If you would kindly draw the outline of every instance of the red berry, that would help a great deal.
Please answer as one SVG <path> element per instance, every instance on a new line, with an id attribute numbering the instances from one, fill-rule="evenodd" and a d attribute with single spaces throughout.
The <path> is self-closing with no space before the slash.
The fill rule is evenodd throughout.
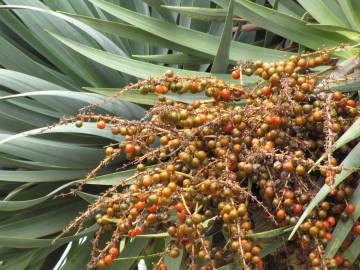
<path id="1" fill-rule="evenodd" d="M 132 238 L 136 236 L 136 232 L 133 230 L 129 230 L 128 233 L 128 235 Z"/>
<path id="2" fill-rule="evenodd" d="M 296 215 L 300 215 L 302 212 L 302 205 L 300 204 L 295 204 L 293 210 Z"/>
<path id="3" fill-rule="evenodd" d="M 352 214 L 355 212 L 355 205 L 353 204 L 349 204 L 347 205 L 345 210 L 347 214 L 351 215 Z"/>
<path id="4" fill-rule="evenodd" d="M 141 201 L 137 202 L 134 206 L 137 210 L 141 210 L 145 208 L 145 202 Z"/>
<path id="5" fill-rule="evenodd" d="M 186 219 L 186 214 L 183 210 L 182 212 L 178 212 L 177 215 L 177 219 L 178 217 L 179 221 L 184 222 Z"/>
<path id="6" fill-rule="evenodd" d="M 263 95 L 267 96 L 271 94 L 271 88 L 268 86 L 264 86 L 266 87 L 263 87 L 261 91 L 262 91 Z"/>
<path id="7" fill-rule="evenodd" d="M 144 228 L 140 226 L 141 227 L 136 227 L 135 229 L 136 235 L 141 234 L 144 232 Z"/>
<path id="8" fill-rule="evenodd" d="M 230 100 L 231 98 L 231 94 L 229 90 L 227 89 L 222 89 L 220 93 L 221 98 L 226 101 Z"/>
<path id="9" fill-rule="evenodd" d="M 333 237 L 331 233 L 327 233 L 326 235 L 326 239 L 329 241 L 333 239 Z"/>
<path id="10" fill-rule="evenodd" d="M 346 105 L 350 107 L 355 108 L 356 106 L 356 101 L 355 101 L 351 99 L 347 100 L 347 101 Z"/>
<path id="11" fill-rule="evenodd" d="M 110 248 L 109 253 L 112 257 L 116 258 L 119 254 L 119 249 L 115 247 L 111 247 L 113 248 Z"/>
<path id="12" fill-rule="evenodd" d="M 107 255 L 104 259 L 104 262 L 107 264 L 111 264 L 113 261 L 113 257 L 111 255 Z"/>
<path id="13" fill-rule="evenodd" d="M 354 226 L 352 231 L 354 232 L 352 233 L 359 234 L 360 234 L 360 224 Z"/>
<path id="14" fill-rule="evenodd" d="M 153 205 L 147 208 L 147 211 L 153 213 L 157 211 L 157 205 L 153 204 L 155 205 Z"/>
<path id="15" fill-rule="evenodd" d="M 224 127 L 223 125 L 223 130 L 226 132 L 231 132 L 233 129 L 234 128 L 232 124 L 231 123 L 227 123 Z"/>
<path id="16" fill-rule="evenodd" d="M 271 119 L 271 121 L 272 125 L 276 126 L 280 126 L 282 121 L 281 122 L 281 118 L 278 116 L 273 116 Z"/>
<path id="17" fill-rule="evenodd" d="M 336 220 L 333 216 L 329 216 L 331 217 L 328 217 L 327 222 L 331 225 L 329 226 L 334 226 L 336 224 Z"/>
<path id="18" fill-rule="evenodd" d="M 337 265 L 342 265 L 344 261 L 344 259 L 342 255 L 338 254 L 335 256 L 335 258 Z"/>
<path id="19" fill-rule="evenodd" d="M 129 154 L 133 154 L 135 151 L 135 146 L 132 144 L 127 144 L 125 147 L 124 152 L 125 150 L 125 153 Z"/>
<path id="20" fill-rule="evenodd" d="M 168 268 L 166 264 L 165 263 L 161 263 L 158 267 L 158 270 L 167 270 Z"/>
<path id="21" fill-rule="evenodd" d="M 175 206 L 175 208 L 178 212 L 182 212 L 184 209 L 184 205 L 183 204 L 179 202 L 179 204 L 178 202 Z"/>
<path id="22" fill-rule="evenodd" d="M 97 122 L 97 128 L 102 129 L 103 129 L 107 126 L 106 125 L 105 121 L 101 120 Z"/>
<path id="23" fill-rule="evenodd" d="M 159 94 L 162 94 L 167 93 L 167 87 L 162 85 L 157 85 L 155 88 L 155 92 Z"/>
<path id="24" fill-rule="evenodd" d="M 265 267 L 265 264 L 263 260 L 260 260 L 257 265 L 257 268 L 262 269 Z"/>
<path id="25" fill-rule="evenodd" d="M 235 70 L 234 70 L 231 75 L 234 80 L 235 78 L 235 80 L 240 78 L 241 74 L 240 76 L 240 72 L 239 72 Z"/>

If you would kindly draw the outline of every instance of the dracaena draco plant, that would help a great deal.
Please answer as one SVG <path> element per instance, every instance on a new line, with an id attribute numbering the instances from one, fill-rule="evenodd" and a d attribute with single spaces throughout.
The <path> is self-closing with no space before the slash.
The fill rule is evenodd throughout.
<path id="1" fill-rule="evenodd" d="M 353 219 L 356 206 L 347 200 L 353 195 L 358 172 L 341 165 L 344 159 L 351 150 L 352 144 L 332 152 L 332 147 L 338 138 L 345 133 L 359 116 L 356 100 L 327 86 L 335 81 L 351 79 L 346 77 L 334 79 L 326 73 L 336 66 L 336 59 L 330 54 L 339 47 L 289 57 L 279 62 L 265 63 L 258 61 L 241 63 L 233 69 L 232 78 L 240 80 L 238 84 L 231 84 L 213 77 L 196 77 L 178 76 L 169 70 L 161 77 L 154 77 L 125 87 L 117 96 L 138 88 L 142 94 L 154 93 L 159 95 L 158 103 L 149 109 L 144 118 L 136 121 L 123 119 L 117 116 L 96 114 L 93 110 L 98 103 L 82 108 L 77 116 L 63 119 L 61 123 L 73 122 L 79 129 L 87 121 L 96 122 L 98 130 L 110 125 L 113 135 L 125 137 L 122 142 L 105 146 L 105 158 L 79 185 L 72 193 L 80 191 L 88 181 L 102 169 L 122 155 L 128 160 L 120 169 L 136 166 L 135 174 L 120 181 L 105 191 L 82 213 L 64 229 L 63 235 L 94 219 L 99 225 L 92 244 L 93 249 L 88 269 L 103 268 L 118 260 L 122 240 L 151 234 L 168 236 L 170 240 L 163 251 L 142 257 L 159 257 L 152 267 L 159 270 L 166 270 L 165 255 L 175 258 L 183 251 L 188 269 L 216 269 L 236 260 L 244 269 L 268 269 L 272 265 L 264 256 L 262 244 L 256 236 L 262 233 L 265 238 L 288 233 L 297 222 L 321 185 L 326 185 L 333 190 L 306 218 L 301 224 L 296 235 L 275 253 L 279 269 L 286 267 L 288 261 L 281 258 L 282 251 L 293 252 L 299 257 L 302 265 L 311 270 L 349 268 L 352 264 L 341 255 L 348 247 L 344 245 L 335 257 L 329 259 L 324 257 L 325 246 L 332 238 L 332 231 L 339 220 Z M 204 92 L 208 99 L 194 101 L 191 105 L 171 100 L 165 96 L 169 91 L 181 94 L 187 92 L 195 93 Z M 258 230 L 258 214 L 273 225 L 273 230 L 265 232 Z M 261 78 L 255 86 L 249 87 L 243 84 L 242 76 L 257 76 Z M 353 175 L 348 177 L 339 185 L 335 185 L 336 175 L 351 170 Z M 352 231 L 347 238 L 348 246 L 360 230 L 360 224 L 355 223 Z M 328 67 L 319 72 L 314 67 Z"/>

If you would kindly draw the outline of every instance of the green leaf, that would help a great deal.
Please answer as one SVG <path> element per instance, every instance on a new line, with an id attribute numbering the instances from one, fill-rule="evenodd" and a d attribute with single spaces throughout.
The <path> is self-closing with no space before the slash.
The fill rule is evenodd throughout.
<path id="1" fill-rule="evenodd" d="M 111 14 L 126 22 L 146 31 L 165 39 L 193 50 L 190 54 L 197 55 L 194 53 L 199 52 L 203 54 L 199 56 L 206 55 L 211 59 L 216 55 L 220 40 L 219 38 L 199 31 L 192 30 L 172 24 L 164 22 L 154 18 L 145 16 L 128 10 L 103 0 L 90 0 L 90 2 Z M 230 59 L 234 65 L 241 60 L 245 60 L 260 59 L 268 61 L 283 58 L 286 53 L 276 51 L 257 47 L 242 43 L 231 41 Z"/>
<path id="2" fill-rule="evenodd" d="M 340 148 L 349 142 L 359 137 L 360 135 L 360 119 L 357 119 L 345 133 L 334 143 L 333 148 L 332 146 L 333 151 L 338 149 Z"/>
<path id="3" fill-rule="evenodd" d="M 248 20 L 253 23 L 267 30 L 280 35 L 286 38 L 299 43 L 310 48 L 316 49 L 320 47 L 327 46 L 329 47 L 336 46 L 340 43 L 353 44 L 354 42 L 336 33 L 330 33 L 316 29 L 307 26 L 305 21 L 293 17 L 275 10 L 257 4 L 247 0 L 235 0 L 234 7 L 234 14 Z M 219 1 L 224 3 L 224 0 Z"/>
<path id="4" fill-rule="evenodd" d="M 279 228 L 267 231 L 257 233 L 249 234 L 246 235 L 246 238 L 254 238 L 252 239 L 267 238 L 276 237 L 283 234 L 290 232 L 293 228 L 294 227 L 281 227 L 283 228 Z"/>
<path id="5" fill-rule="evenodd" d="M 171 23 L 174 23 L 175 21 L 175 16 L 168 10 L 163 7 L 166 3 L 164 0 L 142 0 L 149 5 L 155 10 L 167 21 Z"/>
<path id="6" fill-rule="evenodd" d="M 344 259 L 348 260 L 351 264 L 355 262 L 356 259 L 358 259 L 360 252 L 360 236 L 357 236 L 353 242 L 351 244 L 345 251 L 343 255 Z"/>
<path id="7" fill-rule="evenodd" d="M 84 177 L 88 171 L 86 170 L 78 170 L 70 171 L 72 170 L 67 171 L 61 170 L 50 170 L 28 171 L 20 171 L 0 170 L 0 181 L 4 181 L 19 182 L 19 183 L 26 182 L 38 183 L 45 182 L 54 182 L 70 180 L 78 179 Z"/>
<path id="8" fill-rule="evenodd" d="M 113 71 L 102 68 L 97 64 L 68 50 L 54 39 L 49 38 L 48 34 L 43 31 L 44 28 L 72 38 L 78 41 L 93 45 L 110 51 L 118 53 L 122 51 L 109 39 L 102 34 L 84 24 L 64 15 L 47 10 L 44 4 L 35 0 L 3 0 L 14 5 L 2 6 L 1 9 L 13 9 L 16 14 L 20 17 L 22 21 L 32 32 L 35 37 L 46 48 L 45 52 L 46 56 L 57 68 L 73 78 L 87 85 L 100 86 L 105 83 L 109 85 L 114 86 L 121 83 L 119 76 Z M 77 28 L 74 28 L 71 24 L 75 25 L 93 38 L 91 38 L 79 32 Z M 42 50 L 38 53 L 44 53 Z M 32 16 L 36 12 L 36 16 Z"/>
<path id="9" fill-rule="evenodd" d="M 29 216 L 23 217 L 19 214 L 11 219 L 8 219 L 0 223 L 0 238 L 2 239 L 1 244 L 3 246 L 11 247 L 12 244 L 22 238 L 38 238 L 50 235 L 60 231 L 77 215 L 79 211 L 83 210 L 86 206 L 84 202 L 80 200 L 69 199 L 67 200 L 57 200 L 51 208 L 46 208 L 46 206 L 39 210 L 27 209 Z M 33 226 L 29 226 L 30 223 Z M 25 213 L 27 212 L 20 212 Z"/>
<path id="10" fill-rule="evenodd" d="M 341 3 L 341 7 L 349 23 L 354 30 L 359 31 L 360 31 L 360 17 L 359 13 L 360 9 L 360 5 L 359 1 L 355 0 L 349 0 L 345 1 L 342 1 Z"/>
<path id="11" fill-rule="evenodd" d="M 360 217 L 360 185 L 358 185 L 350 199 L 349 202 L 350 203 L 354 204 L 356 206 L 355 211 L 352 216 L 347 220 L 345 222 L 340 219 L 335 228 L 333 232 L 332 231 L 333 239 L 327 244 L 326 248 L 325 253 L 326 258 L 330 258 L 334 257 L 341 246 L 343 242 L 351 231 L 355 221 Z"/>
<path id="12" fill-rule="evenodd" d="M 320 24 L 341 26 L 345 27 L 349 27 L 348 23 L 345 16 L 338 17 L 335 12 L 341 11 L 340 4 L 335 0 L 319 0 L 315 1 L 309 0 L 298 0 L 299 3 L 310 13 L 312 17 L 316 19 Z"/>
<path id="13" fill-rule="evenodd" d="M 298 18 L 302 17 L 305 12 L 305 10 L 294 0 L 269 0 L 269 3 L 274 7 L 276 2 L 277 6 L 277 10 L 281 12 Z"/>
<path id="14" fill-rule="evenodd" d="M 213 64 L 211 69 L 211 73 L 225 73 L 229 64 L 229 57 L 230 47 L 232 39 L 232 30 L 233 24 L 232 20 L 233 14 L 233 0 L 230 0 L 230 3 L 228 7 L 228 11 L 223 31 L 220 41 L 219 47 L 216 55 L 214 59 Z"/>
<path id="15" fill-rule="evenodd" d="M 154 105 L 156 104 L 158 100 L 158 96 L 152 93 L 150 93 L 146 95 L 140 94 L 139 89 L 135 89 L 118 97 L 117 98 L 117 99 L 131 102 L 139 104 L 150 105 Z M 107 96 L 112 96 L 116 93 L 122 90 L 118 88 L 96 88 L 84 87 L 84 89 L 96 93 Z"/>
<path id="16" fill-rule="evenodd" d="M 183 15 L 189 16 L 193 19 L 208 21 L 225 21 L 227 14 L 228 13 L 226 9 L 212 8 L 195 7 L 173 6 L 169 6 L 163 5 L 162 7 L 169 10 L 174 11 Z"/>
<path id="17" fill-rule="evenodd" d="M 9 200 L 8 196 L 6 201 L 5 199 L 2 201 L 0 201 L 0 211 L 15 211 L 24 209 L 32 207 L 41 203 L 49 199 L 55 195 L 55 194 L 64 189 L 74 184 L 74 182 L 70 182 L 70 183 L 65 184 L 54 190 L 45 196 L 30 200 L 22 201 L 9 201 L 8 198 Z M 24 185 L 20 186 L 23 187 Z"/>
<path id="18" fill-rule="evenodd" d="M 90 253 L 91 255 L 91 241 L 88 239 L 83 242 L 77 241 L 72 241 L 70 250 L 69 251 L 66 257 L 66 262 L 58 269 L 63 270 L 84 269 L 86 269 L 86 266 L 88 262 L 89 262 L 91 258 Z"/>
<path id="19" fill-rule="evenodd" d="M 314 208 L 318 206 L 321 201 L 323 201 L 326 196 L 331 192 L 332 188 L 338 186 L 342 182 L 350 175 L 352 174 L 352 169 L 359 168 L 360 164 L 360 159 L 358 158 L 360 154 L 360 143 L 356 145 L 346 157 L 340 165 L 349 170 L 342 170 L 342 172 L 336 175 L 335 180 L 333 187 L 327 185 L 323 185 L 309 204 L 299 219 L 291 233 L 289 237 L 289 241 L 292 238 L 299 227 Z"/>
<path id="20" fill-rule="evenodd" d="M 170 54 L 150 55 L 132 55 L 132 58 L 139 60 L 152 62 L 170 64 L 205 64 L 210 63 L 210 60 L 203 59 L 198 57 L 186 54 L 180 53 L 176 54 Z"/>
<path id="21" fill-rule="evenodd" d="M 140 94 L 139 90 L 135 89 L 118 97 L 118 99 L 127 101 L 135 103 L 149 105 L 153 105 L 157 103 L 158 99 L 158 95 L 152 93 L 145 95 Z M 189 93 L 181 94 L 171 93 L 163 95 L 172 100 L 190 104 L 196 100 L 209 100 L 210 98 L 205 96 L 204 93 L 199 93 L 193 94 Z M 85 88 L 85 89 L 107 96 L 111 96 L 120 91 L 122 89 L 110 88 Z"/>
<path id="22" fill-rule="evenodd" d="M 360 41 L 360 37 L 359 36 L 360 32 L 347 28 L 342 26 L 338 26 L 321 24 L 306 24 L 312 28 L 319 29 L 325 31 L 332 32 L 336 32 L 354 41 L 354 42 L 358 42 Z"/>
<path id="23" fill-rule="evenodd" d="M 145 79 L 146 78 L 163 75 L 168 68 L 144 62 L 131 59 L 99 50 L 82 44 L 53 33 L 48 33 L 60 41 L 67 46 L 71 48 L 81 54 L 91 59 L 108 67 L 119 71 L 128 74 L 132 75 L 136 77 Z M 182 75 L 207 76 L 207 74 L 205 73 L 193 71 L 188 71 L 177 69 L 173 69 L 176 74 Z"/>
<path id="24" fill-rule="evenodd" d="M 90 226 L 92 227 L 87 228 L 79 233 L 72 236 L 68 236 L 60 238 L 53 242 L 54 239 L 41 239 L 21 237 L 15 237 L 17 236 L 10 237 L 4 236 L 0 236 L 0 242 L 2 246 L 16 248 L 29 248 L 48 247 L 53 246 L 58 247 L 64 244 L 78 239 L 84 236 L 89 235 L 93 233 L 98 229 L 98 225 L 94 224 L 96 225 Z"/>

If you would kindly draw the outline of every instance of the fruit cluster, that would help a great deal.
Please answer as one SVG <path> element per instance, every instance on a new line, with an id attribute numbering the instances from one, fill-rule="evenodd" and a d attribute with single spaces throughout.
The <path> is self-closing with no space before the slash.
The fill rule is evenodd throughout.
<path id="1" fill-rule="evenodd" d="M 246 269 L 276 268 L 289 269 L 276 252 L 273 261 L 264 258 L 263 242 L 255 237 L 259 232 L 280 228 L 286 229 L 295 224 L 322 184 L 333 185 L 335 175 L 344 169 L 339 164 L 350 150 L 351 144 L 332 153 L 331 148 L 336 139 L 345 132 L 359 115 L 356 102 L 340 92 L 318 85 L 326 85 L 327 78 L 323 73 L 311 71 L 315 66 L 334 66 L 334 61 L 326 51 L 300 56 L 293 56 L 280 62 L 268 63 L 257 61 L 235 67 L 231 75 L 233 79 L 240 79 L 244 76 L 258 75 L 262 80 L 253 87 L 237 84 L 230 84 L 215 78 L 180 77 L 168 70 L 163 77 L 147 79 L 136 84 L 142 94 L 160 94 L 158 104 L 151 108 L 142 121 L 131 121 L 115 116 L 80 113 L 75 125 L 81 127 L 83 121 L 97 121 L 97 127 L 102 130 L 109 124 L 114 135 L 123 137 L 123 142 L 105 147 L 106 162 L 123 155 L 128 159 L 127 166 L 138 166 L 135 175 L 118 183 L 107 191 L 79 218 L 69 225 L 68 230 L 78 225 L 85 217 L 94 214 L 102 232 L 110 232 L 112 237 L 92 259 L 88 268 L 101 268 L 113 262 L 119 254 L 118 244 L 121 239 L 151 233 L 167 233 L 170 241 L 154 268 L 165 270 L 164 256 L 178 257 L 182 250 L 189 269 L 215 269 L 230 262 L 237 261 Z M 338 219 L 350 218 L 355 210 L 355 206 L 347 202 L 356 187 L 356 172 L 332 192 L 306 219 L 293 240 L 289 241 L 284 249 L 294 249 L 306 269 L 329 269 L 348 268 L 351 264 L 342 258 L 340 252 L 333 260 L 325 259 L 323 254 L 326 243 L 332 239 L 332 231 Z M 171 100 L 164 95 L 170 91 L 181 94 L 205 92 L 204 98 L 188 104 Z M 360 234 L 360 225 L 354 225 L 353 234 Z M 322 155 L 326 156 L 321 163 L 315 163 Z"/>

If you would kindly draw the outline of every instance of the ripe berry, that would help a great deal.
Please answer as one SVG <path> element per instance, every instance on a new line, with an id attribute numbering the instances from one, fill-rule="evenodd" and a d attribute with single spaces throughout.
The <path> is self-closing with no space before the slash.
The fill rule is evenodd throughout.
<path id="1" fill-rule="evenodd" d="M 155 204 L 147 208 L 147 211 L 151 213 L 155 213 L 157 210 L 157 204 L 156 206 Z"/>
<path id="2" fill-rule="evenodd" d="M 96 267 L 99 268 L 104 268 L 106 265 L 105 261 L 102 259 L 101 259 L 96 263 Z"/>
<path id="3" fill-rule="evenodd" d="M 231 96 L 231 94 L 229 90 L 227 89 L 222 89 L 220 93 L 221 98 L 225 101 L 226 101 L 230 100 Z"/>
<path id="4" fill-rule="evenodd" d="M 113 258 L 116 258 L 119 254 L 119 249 L 115 247 L 111 247 L 113 248 L 110 248 L 109 253 Z"/>
<path id="5" fill-rule="evenodd" d="M 353 204 L 348 204 L 345 209 L 346 213 L 350 215 L 354 213 L 355 211 L 355 205 Z"/>
<path id="6" fill-rule="evenodd" d="M 178 212 L 182 212 L 184 209 L 184 205 L 183 204 L 179 202 L 179 204 L 178 202 L 175 206 L 175 208 Z"/>
<path id="7" fill-rule="evenodd" d="M 168 90 L 166 86 L 161 85 L 157 85 L 155 88 L 155 92 L 159 94 L 163 94 L 167 93 Z"/>
<path id="8" fill-rule="evenodd" d="M 336 224 L 336 220 L 333 216 L 329 216 L 331 217 L 328 217 L 327 222 L 332 226 L 334 226 Z"/>
<path id="9" fill-rule="evenodd" d="M 346 105 L 350 107 L 355 108 L 356 106 L 356 101 L 351 99 L 349 99 L 348 101 L 347 99 Z"/>
<path id="10" fill-rule="evenodd" d="M 295 214 L 298 215 L 300 215 L 302 212 L 302 205 L 300 204 L 295 204 L 294 206 L 294 210 L 293 208 Z"/>
<path id="11" fill-rule="evenodd" d="M 168 270 L 168 268 L 166 264 L 165 263 L 161 263 L 158 267 L 158 270 Z"/>
<path id="12" fill-rule="evenodd" d="M 360 224 L 356 225 L 355 225 L 352 230 L 354 232 L 352 233 L 359 234 L 360 234 Z"/>
<path id="13" fill-rule="evenodd" d="M 326 239 L 329 241 L 330 241 L 334 238 L 333 237 L 331 233 L 327 233 L 326 235 Z"/>
<path id="14" fill-rule="evenodd" d="M 281 122 L 281 118 L 278 116 L 273 116 L 271 119 L 271 121 L 272 125 L 276 126 L 280 126 L 282 121 Z"/>
<path id="15" fill-rule="evenodd" d="M 276 216 L 277 218 L 281 220 L 285 218 L 286 214 L 285 210 L 281 209 L 277 211 Z"/>
<path id="16" fill-rule="evenodd" d="M 234 80 L 235 78 L 235 80 L 240 78 L 241 74 L 240 76 L 240 72 L 239 72 L 235 70 L 234 70 L 231 75 Z"/>
<path id="17" fill-rule="evenodd" d="M 133 206 L 138 210 L 141 210 L 145 208 L 145 202 L 140 201 L 138 202 Z"/>
<path id="18" fill-rule="evenodd" d="M 129 154 L 133 154 L 135 151 L 136 150 L 134 145 L 132 144 L 126 144 L 125 149 L 124 148 L 125 153 Z"/>
<path id="19" fill-rule="evenodd" d="M 266 86 L 264 87 L 263 87 L 261 91 L 262 91 L 263 95 L 267 96 L 271 94 L 271 87 L 267 86 Z"/>
<path id="20" fill-rule="evenodd" d="M 231 132 L 234 128 L 232 124 L 231 123 L 227 123 L 224 127 L 223 125 L 223 130 L 226 132 Z"/>
<path id="21" fill-rule="evenodd" d="M 104 261 L 107 265 L 111 264 L 113 261 L 113 257 L 111 255 L 107 255 L 106 257 L 105 255 Z"/>
<path id="22" fill-rule="evenodd" d="M 105 121 L 101 120 L 100 119 L 97 123 L 97 128 L 102 129 L 103 129 L 107 126 L 106 125 Z"/>
<path id="23" fill-rule="evenodd" d="M 338 266 L 342 265 L 344 263 L 344 259 L 342 255 L 338 254 L 335 256 L 335 259 Z"/>

